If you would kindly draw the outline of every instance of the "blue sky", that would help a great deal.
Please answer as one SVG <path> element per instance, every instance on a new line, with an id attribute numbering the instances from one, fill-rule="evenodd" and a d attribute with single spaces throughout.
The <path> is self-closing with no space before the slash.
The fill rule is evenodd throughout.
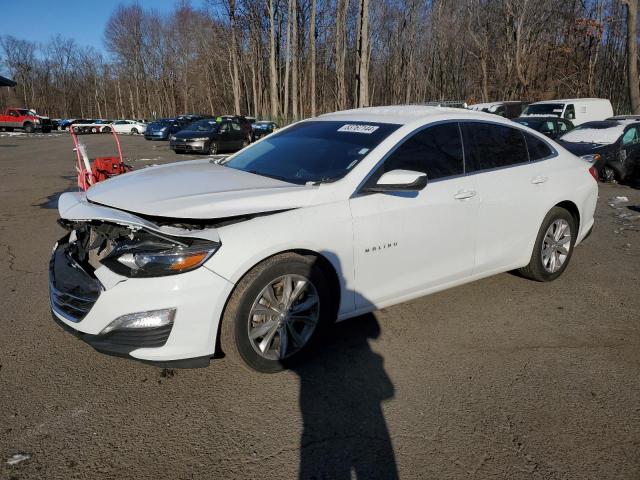
<path id="1" fill-rule="evenodd" d="M 91 46 L 100 51 L 104 52 L 103 37 L 104 28 L 110 15 L 118 4 L 131 4 L 136 0 L 83 0 L 0 0 L 0 7 L 2 22 L 0 29 L 0 35 L 11 35 L 18 38 L 41 42 L 45 42 L 51 37 L 56 34 L 75 39 L 78 44 L 84 46 Z M 174 9 L 180 0 L 137 0 L 139 4 L 145 8 L 151 8 L 160 12 L 168 12 Z M 194 7 L 202 5 L 204 0 L 194 0 L 190 2 Z"/>

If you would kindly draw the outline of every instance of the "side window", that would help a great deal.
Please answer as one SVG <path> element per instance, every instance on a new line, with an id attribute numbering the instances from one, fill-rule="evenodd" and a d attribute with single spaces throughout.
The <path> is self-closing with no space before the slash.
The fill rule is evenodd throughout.
<path id="1" fill-rule="evenodd" d="M 573 104 L 568 104 L 565 111 L 564 118 L 565 118 L 569 120 L 573 120 L 576 118 L 575 113 L 575 108 Z"/>
<path id="2" fill-rule="evenodd" d="M 539 131 L 544 134 L 549 135 L 553 135 L 555 132 L 555 126 L 553 121 L 546 121 L 542 123 Z"/>
<path id="3" fill-rule="evenodd" d="M 521 130 L 501 125 L 477 122 L 461 123 L 463 138 L 467 172 L 473 172 L 509 166 L 529 162 L 528 154 L 524 136 Z"/>
<path id="4" fill-rule="evenodd" d="M 627 145 L 635 144 L 638 143 L 639 138 L 638 137 L 638 132 L 636 127 L 630 127 L 624 134 L 622 140 L 622 144 L 626 146 Z"/>
<path id="5" fill-rule="evenodd" d="M 566 123 L 563 121 L 558 121 L 558 125 L 559 131 L 561 134 L 565 133 L 568 131 L 568 127 Z"/>
<path id="6" fill-rule="evenodd" d="M 383 173 L 398 169 L 411 170 L 426 173 L 429 180 L 464 174 L 462 146 L 458 123 L 447 123 L 426 128 L 418 132 L 403 143 L 386 159 L 382 167 L 374 176 L 376 181 Z"/>
<path id="7" fill-rule="evenodd" d="M 240 125 L 234 122 L 232 123 L 231 124 L 231 128 L 235 131 L 240 131 L 241 129 Z"/>
<path id="8" fill-rule="evenodd" d="M 229 123 L 223 123 L 220 128 L 220 132 L 223 133 L 230 132 Z"/>
<path id="9" fill-rule="evenodd" d="M 534 161 L 549 157 L 554 154 L 552 150 L 547 143 L 538 138 L 533 135 L 523 132 L 524 138 L 525 136 L 530 161 Z"/>

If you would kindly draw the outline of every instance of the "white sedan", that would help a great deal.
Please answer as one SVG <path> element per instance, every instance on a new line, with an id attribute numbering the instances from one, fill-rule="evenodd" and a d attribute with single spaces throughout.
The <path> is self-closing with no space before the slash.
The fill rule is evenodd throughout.
<path id="1" fill-rule="evenodd" d="M 113 122 L 110 126 L 116 133 L 121 134 L 143 134 L 146 130 L 146 124 L 133 120 L 118 120 Z M 102 130 L 106 132 L 108 130 L 104 129 Z"/>
<path id="2" fill-rule="evenodd" d="M 95 185 L 85 193 L 64 193 L 59 200 L 60 222 L 70 230 L 55 246 L 50 265 L 50 303 L 56 321 L 100 351 L 161 365 L 192 367 L 207 365 L 219 347 L 228 356 L 260 372 L 276 372 L 299 359 L 331 323 L 502 272 L 517 270 L 530 279 L 543 282 L 554 280 L 566 270 L 575 248 L 592 230 L 597 193 L 594 168 L 537 132 L 494 115 L 439 107 L 407 106 L 357 109 L 329 114 L 291 125 L 238 152 L 219 165 L 207 159 L 164 165 L 135 171 Z"/>

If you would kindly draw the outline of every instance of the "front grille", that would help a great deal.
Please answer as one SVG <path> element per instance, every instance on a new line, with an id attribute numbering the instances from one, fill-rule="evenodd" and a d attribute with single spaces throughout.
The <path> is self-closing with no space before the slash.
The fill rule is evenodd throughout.
<path id="1" fill-rule="evenodd" d="M 62 292 L 56 289 L 54 285 L 50 282 L 50 299 L 53 309 L 59 313 L 63 314 L 66 319 L 75 322 L 81 321 L 89 312 L 97 300 L 98 296 L 92 297 L 84 297 Z"/>
<path id="2" fill-rule="evenodd" d="M 102 292 L 102 286 L 92 273 L 92 267 L 86 264 L 82 266 L 74 257 L 76 243 L 68 243 L 69 234 L 59 241 L 58 245 L 52 255 L 49 267 L 49 287 L 51 307 L 54 311 L 70 321 L 77 323 L 84 319 L 95 303 Z"/>

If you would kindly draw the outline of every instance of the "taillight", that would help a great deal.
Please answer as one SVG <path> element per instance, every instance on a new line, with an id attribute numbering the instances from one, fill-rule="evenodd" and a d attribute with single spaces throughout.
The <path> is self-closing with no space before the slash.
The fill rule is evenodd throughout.
<path id="1" fill-rule="evenodd" d="M 595 166 L 591 166 L 588 170 L 589 170 L 589 172 L 596 181 L 598 181 L 598 177 L 599 177 L 597 169 L 596 170 Z"/>

